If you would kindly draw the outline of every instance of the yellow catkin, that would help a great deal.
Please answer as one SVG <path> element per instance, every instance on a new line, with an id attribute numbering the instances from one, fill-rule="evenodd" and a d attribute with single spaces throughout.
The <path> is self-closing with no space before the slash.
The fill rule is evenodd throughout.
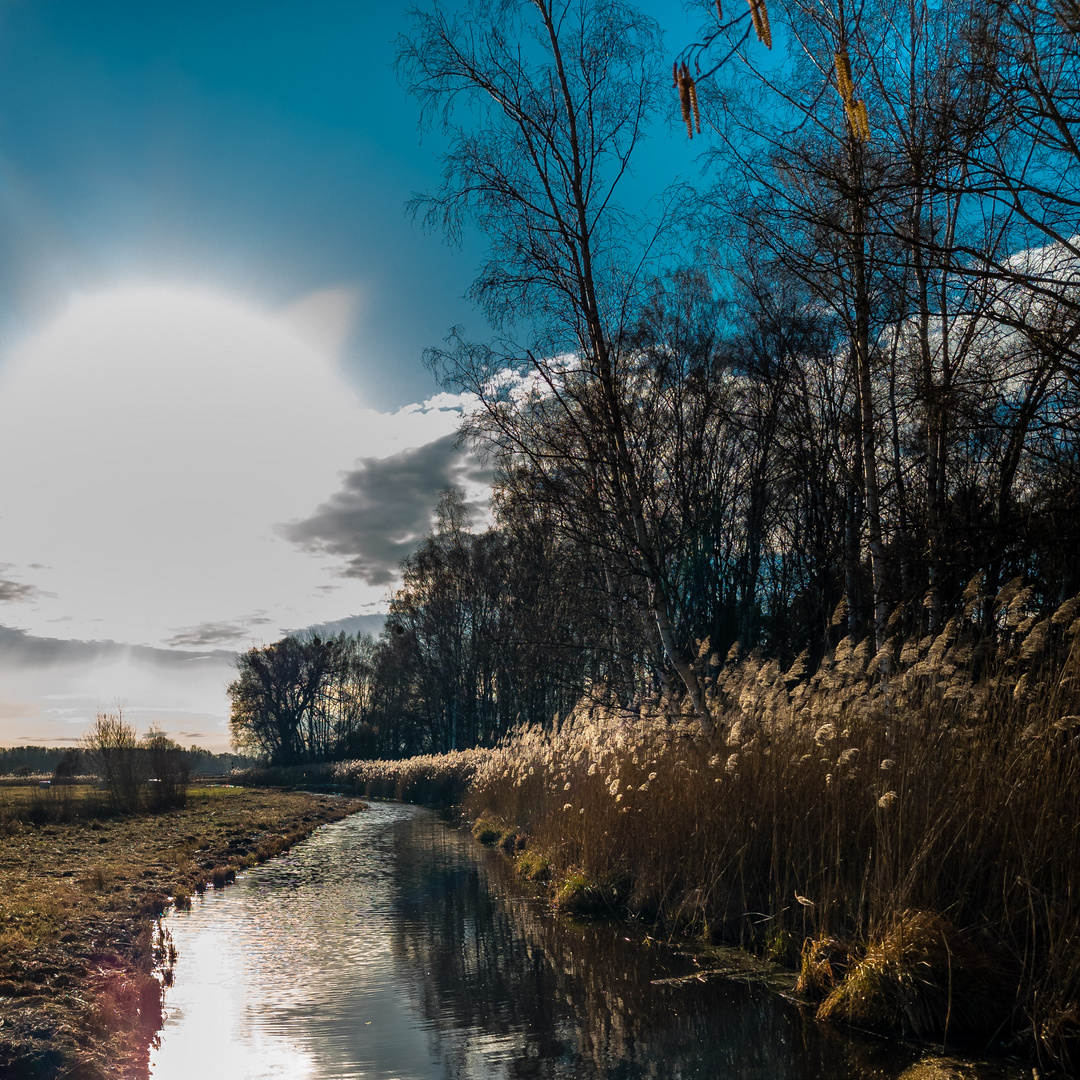
<path id="1" fill-rule="evenodd" d="M 845 111 L 851 130 L 853 138 L 857 141 L 863 142 L 869 140 L 869 129 L 864 101 L 860 100 L 848 103 L 845 107 Z"/>
<path id="2" fill-rule="evenodd" d="M 752 23 L 754 30 L 760 41 L 762 33 L 760 17 L 758 11 L 758 0 L 748 0 L 748 4 Z"/>
<path id="3" fill-rule="evenodd" d="M 866 106 L 864 100 L 859 100 L 856 106 L 856 114 L 861 137 L 864 142 L 868 142 L 870 138 L 870 131 Z"/>
<path id="4" fill-rule="evenodd" d="M 690 99 L 694 121 L 697 133 L 701 135 L 701 129 L 700 116 L 698 104 L 698 100 L 696 90 L 696 85 L 691 78 L 690 85 Z"/>
<path id="5" fill-rule="evenodd" d="M 853 96 L 853 85 L 850 62 L 845 49 L 835 54 L 835 59 L 838 88 L 845 105 L 850 103 Z"/>
<path id="6" fill-rule="evenodd" d="M 749 9 L 753 26 L 759 40 L 771 49 L 772 43 L 771 32 L 765 0 L 748 0 Z"/>
<path id="7" fill-rule="evenodd" d="M 757 7 L 758 7 L 759 20 L 760 24 L 759 37 L 766 47 L 771 50 L 772 44 L 771 31 L 767 9 L 765 0 L 759 0 Z"/>

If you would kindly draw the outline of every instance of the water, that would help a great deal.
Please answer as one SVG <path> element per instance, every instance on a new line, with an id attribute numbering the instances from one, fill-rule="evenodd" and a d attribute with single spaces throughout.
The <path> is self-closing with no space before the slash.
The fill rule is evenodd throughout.
<path id="1" fill-rule="evenodd" d="M 362 1078 L 369 1080 L 550 1080 L 589 1077 L 607 1080 L 721 1078 L 897 1078 L 916 1056 L 905 1047 L 829 1034 L 789 1002 L 755 984 L 728 980 L 656 985 L 654 981 L 692 972 L 691 961 L 658 947 L 642 947 L 643 931 L 618 924 L 582 924 L 552 917 L 538 898 L 523 895 L 500 856 L 479 849 L 470 836 L 441 824 L 427 809 L 378 802 L 370 810 L 326 827 L 285 856 L 245 873 L 234 887 L 196 899 L 190 912 L 175 913 L 166 920 L 179 952 L 175 984 L 166 994 L 167 1019 L 150 1063 L 153 1080 L 227 1077 L 231 1080 Z"/>

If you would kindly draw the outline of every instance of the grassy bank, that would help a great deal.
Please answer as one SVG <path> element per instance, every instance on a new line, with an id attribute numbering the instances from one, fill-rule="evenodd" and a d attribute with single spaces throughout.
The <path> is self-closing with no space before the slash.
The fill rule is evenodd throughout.
<path id="1" fill-rule="evenodd" d="M 876 650 L 844 639 L 812 675 L 798 662 L 787 671 L 757 656 L 713 658 L 707 669 L 709 703 L 719 734 L 705 741 L 692 718 L 673 719 L 667 703 L 655 700 L 629 712 L 585 702 L 553 732 L 527 731 L 471 763 L 464 808 L 485 841 L 501 841 L 528 877 L 549 878 L 555 903 L 571 911 L 630 911 L 656 921 L 666 932 L 739 944 L 801 969 L 800 989 L 820 1004 L 821 1018 L 917 1037 L 1025 1049 L 1043 1065 L 1076 1074 L 1080 1059 L 1080 605 L 1075 599 L 1041 622 L 1001 607 L 1001 645 L 979 638 L 974 617 L 952 619 L 940 633 Z M 380 762 L 336 767 L 344 775 L 379 769 Z M 448 760 L 446 785 L 457 782 L 462 763 Z M 423 773 L 438 769 L 438 759 L 425 759 Z"/>
<path id="2" fill-rule="evenodd" d="M 170 978 L 175 954 L 156 920 L 168 903 L 187 904 L 194 893 L 230 883 L 238 871 L 282 852 L 325 822 L 336 820 L 359 808 L 359 803 L 296 792 L 268 792 L 229 787 L 192 787 L 186 807 L 152 814 L 115 815 L 89 784 L 43 790 L 36 785 L 0 786 L 0 1075 L 134 1078 L 145 1074 L 148 1045 L 161 1023 L 161 980 Z"/>

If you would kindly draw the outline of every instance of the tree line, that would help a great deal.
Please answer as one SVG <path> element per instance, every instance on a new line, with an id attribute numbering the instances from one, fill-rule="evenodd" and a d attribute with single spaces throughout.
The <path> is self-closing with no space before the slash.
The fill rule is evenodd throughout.
<path id="1" fill-rule="evenodd" d="M 88 775 L 94 772 L 95 762 L 92 754 L 88 753 L 86 746 L 50 747 L 35 745 L 25 745 L 16 747 L 0 747 L 0 777 L 7 776 L 22 778 L 51 775 L 58 779 Z M 219 775 L 253 763 L 234 754 L 218 754 L 193 744 L 185 750 L 181 750 L 189 773 L 195 775 Z M 150 738 L 156 738 L 159 733 L 151 731 Z"/>
<path id="2" fill-rule="evenodd" d="M 993 596 L 1019 578 L 1033 613 L 1080 591 L 1080 10 L 1067 0 L 827 3 L 756 1 L 749 12 L 701 3 L 702 35 L 671 62 L 654 22 L 618 0 L 476 0 L 462 16 L 435 6 L 413 13 L 413 31 L 399 43 L 399 74 L 447 145 L 442 186 L 411 204 L 421 221 L 456 240 L 470 226 L 488 238 L 488 256 L 470 290 L 493 328 L 484 341 L 455 330 L 427 359 L 446 386 L 474 396 L 461 435 L 496 466 L 491 527 L 471 532 L 459 496 L 445 495 L 430 536 L 408 560 L 380 641 L 339 641 L 353 672 L 323 701 L 310 685 L 276 710 L 285 725 L 261 747 L 282 761 L 347 749 L 391 755 L 491 742 L 519 722 L 550 723 L 585 692 L 627 703 L 658 690 L 681 696 L 708 733 L 701 653 L 759 649 L 786 664 L 804 652 L 811 665 L 842 636 L 869 641 L 883 676 L 901 637 L 938 629 L 972 589 L 983 598 L 983 633 L 995 634 Z M 681 111 L 691 137 L 701 130 L 703 181 L 663 193 L 642 213 L 619 198 L 634 167 L 650 154 L 649 131 Z M 235 732 L 255 730 L 245 693 L 233 693 Z M 255 691 L 247 654 L 238 685 Z"/>

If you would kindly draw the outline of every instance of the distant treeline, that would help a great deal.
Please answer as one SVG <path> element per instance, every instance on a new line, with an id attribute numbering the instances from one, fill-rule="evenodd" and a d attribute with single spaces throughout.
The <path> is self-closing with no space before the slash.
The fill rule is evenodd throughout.
<path id="1" fill-rule="evenodd" d="M 28 745 L 22 747 L 0 748 L 0 776 L 37 775 L 80 775 L 93 772 L 92 763 L 88 761 L 84 752 L 78 747 L 49 747 Z M 248 758 L 234 754 L 215 754 L 193 745 L 187 750 L 182 751 L 190 773 L 208 775 L 227 773 L 234 768 L 245 768 L 254 763 Z"/>

